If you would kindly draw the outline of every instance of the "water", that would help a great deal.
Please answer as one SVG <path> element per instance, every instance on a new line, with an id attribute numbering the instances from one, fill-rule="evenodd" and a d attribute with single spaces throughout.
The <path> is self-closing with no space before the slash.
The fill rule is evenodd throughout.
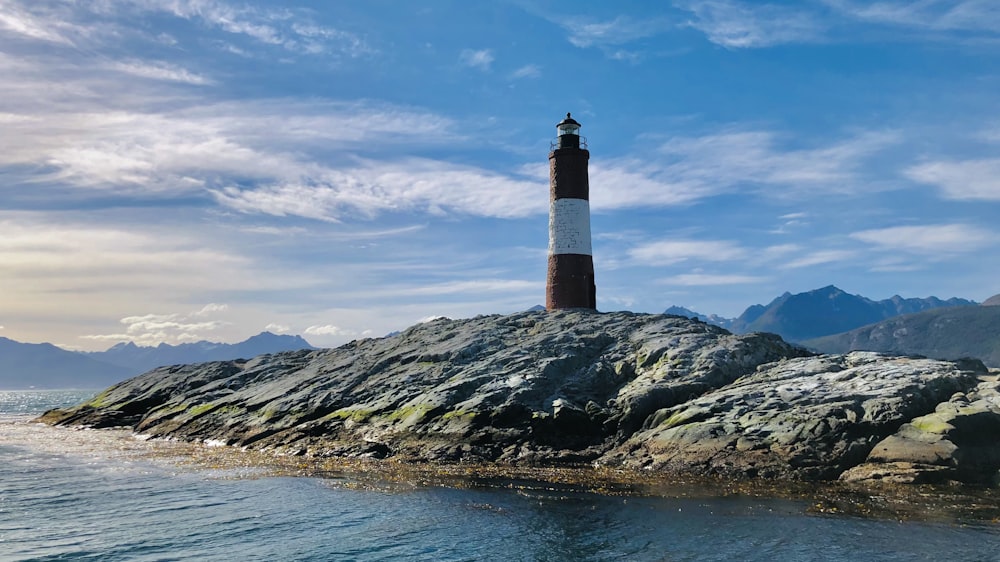
<path id="1" fill-rule="evenodd" d="M 736 497 L 699 498 L 613 497 L 564 490 L 424 487 L 401 484 L 368 490 L 345 478 L 260 477 L 253 471 L 206 469 L 182 463 L 183 449 L 137 440 L 123 432 L 74 430 L 30 424 L 30 417 L 53 405 L 74 403 L 87 398 L 88 393 L 38 392 L 0 392 L 0 560 L 521 560 L 939 560 L 1000 560 L 1000 525 L 908 522 L 810 514 L 807 502 Z"/>

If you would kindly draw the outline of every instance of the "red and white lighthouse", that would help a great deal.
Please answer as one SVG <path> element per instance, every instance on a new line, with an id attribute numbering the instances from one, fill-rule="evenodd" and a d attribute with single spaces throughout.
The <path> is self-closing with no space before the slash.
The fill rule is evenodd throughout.
<path id="1" fill-rule="evenodd" d="M 550 200 L 548 265 L 546 295 L 546 306 L 548 310 L 567 308 L 596 309 L 596 290 L 591 243 L 588 166 L 589 158 L 586 141 L 579 133 L 581 125 L 567 113 L 565 119 L 557 124 L 557 137 L 549 154 L 550 166 Z"/>

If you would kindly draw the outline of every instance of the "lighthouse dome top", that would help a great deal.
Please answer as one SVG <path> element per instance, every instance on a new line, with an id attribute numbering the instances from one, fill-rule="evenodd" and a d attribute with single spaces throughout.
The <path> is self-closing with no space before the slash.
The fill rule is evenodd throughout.
<path id="1" fill-rule="evenodd" d="M 569 134 L 575 135 L 579 135 L 579 131 L 581 124 L 572 118 L 571 113 L 567 112 L 565 120 L 564 118 L 557 126 L 558 136 L 561 136 Z"/>

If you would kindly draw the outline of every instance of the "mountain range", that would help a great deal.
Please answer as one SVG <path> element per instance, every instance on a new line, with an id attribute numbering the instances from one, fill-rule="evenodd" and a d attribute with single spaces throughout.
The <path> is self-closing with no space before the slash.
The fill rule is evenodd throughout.
<path id="1" fill-rule="evenodd" d="M 897 296 L 878 301 L 847 293 L 832 285 L 795 295 L 787 292 L 765 305 L 751 305 L 737 318 L 726 318 L 712 314 L 703 314 L 673 305 L 665 313 L 693 318 L 725 328 L 735 333 L 770 332 L 779 334 L 787 341 L 799 342 L 817 351 L 842 353 L 852 350 L 884 351 L 948 359 L 968 356 L 978 358 L 992 366 L 1000 366 L 1000 305 L 1000 295 L 992 297 L 979 306 L 974 301 L 958 298 L 905 298 Z M 204 341 L 177 345 L 161 344 L 154 347 L 141 347 L 131 342 L 121 343 L 101 352 L 72 352 L 47 344 L 27 344 L 0 337 L 0 389 L 49 388 L 95 388 L 104 387 L 160 366 L 254 357 L 263 354 L 314 348 L 302 337 L 264 332 L 242 342 L 229 344 Z"/>
<path id="2" fill-rule="evenodd" d="M 706 315 L 675 306 L 668 308 L 665 313 L 685 316 L 723 327 L 735 333 L 766 332 L 777 333 L 788 341 L 797 342 L 844 332 L 897 316 L 946 307 L 974 307 L 977 303 L 966 299 L 954 298 L 943 300 L 933 296 L 925 298 L 906 298 L 896 295 L 888 299 L 875 301 L 859 295 L 850 294 L 830 284 L 825 287 L 797 294 L 785 293 L 766 305 L 755 304 L 747 308 L 738 318 L 729 319 L 713 315 Z"/>
<path id="3" fill-rule="evenodd" d="M 0 389 L 25 389 L 30 388 L 47 389 L 64 388 L 85 389 L 106 387 L 159 366 L 247 358 L 269 353 L 315 348 L 300 336 L 282 335 L 264 332 L 239 343 L 229 344 L 204 341 L 175 345 L 163 344 L 153 347 L 138 346 L 131 342 L 118 344 L 103 352 L 79 352 L 69 351 L 47 343 L 38 344 L 24 343 L 0 337 Z"/>
<path id="4" fill-rule="evenodd" d="M 973 357 L 981 360 L 989 367 L 1000 368 L 1000 294 L 986 301 L 980 306 L 947 307 L 899 316 L 843 333 L 804 341 L 801 345 L 825 353 L 844 353 L 851 350 L 879 351 L 904 355 L 918 355 L 939 359 L 954 359 Z"/>
<path id="5" fill-rule="evenodd" d="M 239 343 L 231 344 L 203 341 L 173 345 L 163 343 L 154 347 L 138 346 L 132 342 L 120 343 L 103 352 L 89 352 L 85 355 L 102 362 L 126 368 L 135 375 L 163 365 L 187 364 L 255 357 L 262 354 L 315 348 L 300 336 L 274 334 L 270 332 L 263 332 Z"/>
<path id="6" fill-rule="evenodd" d="M 124 367 L 103 362 L 80 353 L 68 351 L 48 343 L 35 344 L 18 342 L 7 338 L 0 337 L 0 389 L 54 388 L 77 389 L 104 388 L 135 373 Z"/>

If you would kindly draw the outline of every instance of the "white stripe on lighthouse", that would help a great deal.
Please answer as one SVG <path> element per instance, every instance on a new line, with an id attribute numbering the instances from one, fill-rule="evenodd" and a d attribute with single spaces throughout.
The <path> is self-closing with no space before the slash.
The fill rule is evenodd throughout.
<path id="1" fill-rule="evenodd" d="M 589 201 L 583 199 L 564 198 L 555 200 L 550 203 L 549 240 L 549 254 L 573 254 L 592 255 Z"/>

